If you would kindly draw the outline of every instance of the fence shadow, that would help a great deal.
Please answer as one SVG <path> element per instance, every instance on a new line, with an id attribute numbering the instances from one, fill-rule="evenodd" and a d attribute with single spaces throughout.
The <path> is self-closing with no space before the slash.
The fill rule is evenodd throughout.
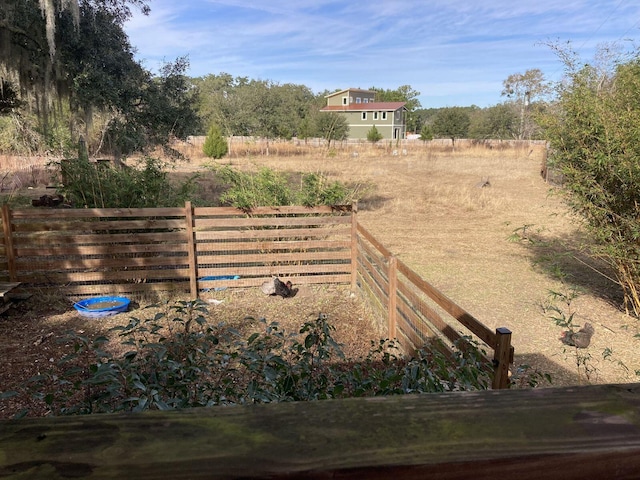
<path id="1" fill-rule="evenodd" d="M 517 367 L 521 369 L 524 365 L 529 367 L 523 372 L 522 376 L 515 379 L 516 383 L 521 381 L 524 385 L 517 385 L 526 388 L 528 379 L 532 378 L 532 375 L 539 374 L 545 375 L 550 374 L 552 381 L 552 385 L 542 382 L 538 385 L 542 387 L 549 386 L 557 386 L 578 385 L 584 383 L 576 371 L 569 370 L 563 366 L 544 355 L 539 353 L 530 353 L 528 354 L 519 354 L 516 359 Z"/>

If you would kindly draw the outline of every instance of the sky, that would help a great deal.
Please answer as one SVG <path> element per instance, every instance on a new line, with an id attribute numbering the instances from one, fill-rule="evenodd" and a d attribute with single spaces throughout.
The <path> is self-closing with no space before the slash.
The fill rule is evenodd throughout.
<path id="1" fill-rule="evenodd" d="M 138 58 L 148 70 L 157 72 L 162 63 L 187 55 L 190 63 L 189 76 L 196 77 L 224 73 L 237 77 L 306 85 L 315 93 L 350 88 L 372 88 L 394 89 L 407 84 L 418 92 L 422 108 L 475 105 L 485 107 L 503 102 L 503 81 L 511 75 L 537 68 L 551 81 L 559 81 L 565 68 L 549 44 L 569 44 L 583 60 L 592 59 L 598 46 L 616 43 L 626 50 L 633 48 L 640 36 L 640 1 L 631 0 L 341 0 L 148 0 L 152 12 L 147 16 L 137 13 L 124 26 Z"/>

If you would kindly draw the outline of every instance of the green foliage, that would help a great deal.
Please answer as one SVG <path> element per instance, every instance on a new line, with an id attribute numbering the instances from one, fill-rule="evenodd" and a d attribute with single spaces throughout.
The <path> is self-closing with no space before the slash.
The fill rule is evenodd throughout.
<path id="1" fill-rule="evenodd" d="M 302 181 L 302 187 L 297 195 L 297 203 L 305 206 L 328 205 L 337 205 L 350 203 L 355 200 L 354 195 L 355 192 L 350 192 L 346 185 L 338 181 L 329 182 L 326 176 L 318 173 L 303 174 Z"/>
<path id="2" fill-rule="evenodd" d="M 200 301 L 182 301 L 153 307 L 159 311 L 145 319 L 132 317 L 126 326 L 114 327 L 127 353 L 114 356 L 105 336 L 92 340 L 72 332 L 64 341 L 74 345 L 74 351 L 59 362 L 64 371 L 61 375 L 45 374 L 35 378 L 25 388 L 47 404 L 53 415 L 60 415 L 178 409 L 205 406 L 316 400 L 337 398 L 486 389 L 490 382 L 478 347 L 465 337 L 465 348 L 456 350 L 452 357 L 445 356 L 438 348 L 424 348 L 412 359 L 400 358 L 394 343 L 387 340 L 374 341 L 366 358 L 346 362 L 341 347 L 333 338 L 334 328 L 324 314 L 304 323 L 297 334 L 290 334 L 280 329 L 279 324 L 262 321 L 263 331 L 250 334 L 245 340 L 235 329 L 209 323 L 206 305 Z M 88 369 L 84 367 L 87 358 L 93 358 Z M 3 398 L 11 396 L 16 392 L 3 392 Z"/>
<path id="3" fill-rule="evenodd" d="M 469 137 L 476 139 L 510 139 L 517 138 L 519 126 L 517 112 L 514 105 L 503 103 L 475 112 L 471 119 L 471 123 L 469 129 Z"/>
<path id="4" fill-rule="evenodd" d="M 378 130 L 374 124 L 371 129 L 367 132 L 367 140 L 373 143 L 377 142 L 383 138 L 383 136 Z"/>
<path id="5" fill-rule="evenodd" d="M 315 118 L 315 134 L 326 141 L 328 146 L 330 146 L 332 141 L 340 141 L 348 138 L 349 127 L 346 118 L 339 114 L 332 112 L 320 112 Z"/>
<path id="6" fill-rule="evenodd" d="M 163 65 L 158 76 L 154 76 L 137 62 L 123 26 L 131 14 L 130 5 L 134 5 L 147 14 L 148 8 L 143 0 L 114 0 L 95 2 L 58 0 L 46 1 L 25 0 L 4 5 L 0 15 L 0 29 L 3 34 L 3 48 L 7 56 L 5 75 L 12 81 L 12 92 L 20 92 L 21 115 L 31 112 L 38 112 L 38 131 L 42 135 L 36 147 L 41 151 L 68 152 L 68 147 L 74 144 L 81 132 L 87 142 L 89 153 L 112 153 L 114 157 L 156 146 L 165 146 L 175 137 L 182 138 L 199 130 L 199 120 L 194 109 L 197 93 L 184 73 L 189 65 L 185 56 Z M 96 122 L 103 123 L 102 128 L 92 129 Z M 17 105 L 13 99 L 9 98 L 10 104 Z"/>
<path id="7" fill-rule="evenodd" d="M 288 180 L 284 175 L 266 167 L 261 168 L 256 174 L 239 171 L 227 166 L 214 169 L 218 179 L 230 186 L 220 197 L 221 202 L 246 210 L 260 206 L 268 206 L 289 205 L 293 203 L 293 195 Z"/>
<path id="8" fill-rule="evenodd" d="M 309 113 L 317 109 L 313 106 L 317 100 L 307 86 L 288 84 L 281 85 L 270 81 L 258 80 L 250 80 L 246 77 L 233 77 L 226 73 L 193 79 L 193 83 L 200 91 L 198 110 L 200 116 L 206 124 L 218 124 L 226 135 L 251 136 L 260 136 L 266 138 L 290 138 L 297 134 L 301 139 L 310 136 L 303 132 L 309 128 Z M 303 125 L 306 119 L 307 124 Z"/>
<path id="9" fill-rule="evenodd" d="M 419 122 L 418 117 L 414 112 L 422 106 L 418 98 L 421 92 L 415 90 L 409 85 L 403 85 L 394 90 L 373 87 L 369 89 L 376 92 L 375 101 L 386 102 L 405 102 L 407 110 L 407 118 L 406 122 L 408 131 L 418 131 L 419 127 Z"/>
<path id="10" fill-rule="evenodd" d="M 449 107 L 441 110 L 434 119 L 432 127 L 435 135 L 441 138 L 450 138 L 454 144 L 455 143 L 455 139 L 467 137 L 470 122 L 470 118 L 468 113 L 463 108 L 457 107 Z"/>
<path id="11" fill-rule="evenodd" d="M 60 166 L 64 185 L 61 190 L 67 200 L 76 207 L 95 208 L 137 208 L 182 206 L 186 200 L 191 198 L 195 190 L 195 177 L 191 177 L 181 184 L 175 185 L 169 181 L 166 164 L 156 159 L 148 157 L 133 167 L 119 167 L 92 163 L 87 160 L 73 159 L 61 162 Z"/>
<path id="12" fill-rule="evenodd" d="M 425 142 L 433 140 L 433 133 L 432 128 L 428 125 L 423 125 L 420 131 L 420 140 Z"/>
<path id="13" fill-rule="evenodd" d="M 228 153 L 228 145 L 226 140 L 223 136 L 219 127 L 215 125 L 212 125 L 209 130 L 203 146 L 203 151 L 207 157 L 219 159 Z"/>
<path id="14" fill-rule="evenodd" d="M 318 173 L 303 174 L 299 187 L 295 185 L 291 179 L 285 175 L 263 166 L 256 174 L 236 170 L 229 166 L 221 167 L 213 167 L 219 180 L 228 185 L 227 189 L 220 197 L 220 201 L 229 205 L 246 210 L 261 206 L 302 205 L 306 206 L 347 204 L 357 200 L 357 189 L 350 189 L 339 181 L 329 182 L 326 176 Z"/>
<path id="15" fill-rule="evenodd" d="M 550 291 L 548 304 L 545 307 L 545 313 L 548 313 L 549 318 L 554 321 L 556 325 L 561 327 L 569 332 L 574 332 L 580 327 L 574 323 L 576 312 L 573 308 L 573 301 L 579 296 L 580 292 L 576 287 L 571 287 L 564 291 Z M 571 355 L 575 363 L 576 368 L 576 372 L 579 378 L 587 383 L 591 381 L 598 372 L 597 366 L 594 364 L 592 354 L 587 350 L 582 350 L 575 347 L 568 347 L 563 345 L 562 350 L 565 355 Z"/>
<path id="16" fill-rule="evenodd" d="M 558 87 L 558 101 L 556 109 L 539 118 L 551 145 L 549 163 L 562 172 L 564 178 L 563 191 L 570 206 L 584 218 L 597 244 L 595 253 L 613 266 L 624 292 L 626 310 L 640 316 L 640 241 L 640 162 L 640 135 L 637 127 L 640 123 L 640 61 L 636 59 L 627 63 L 618 65 L 609 71 L 589 65 L 570 70 Z"/>

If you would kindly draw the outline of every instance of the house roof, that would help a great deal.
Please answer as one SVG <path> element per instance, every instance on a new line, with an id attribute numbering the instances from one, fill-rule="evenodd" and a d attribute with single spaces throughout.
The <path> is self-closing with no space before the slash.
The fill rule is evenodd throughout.
<path id="1" fill-rule="evenodd" d="M 383 110 L 388 111 L 394 111 L 404 107 L 407 102 L 370 102 L 368 103 L 353 103 L 349 105 L 330 106 L 326 106 L 321 109 L 321 111 L 374 111 L 372 110 L 381 111 Z"/>
<path id="2" fill-rule="evenodd" d="M 355 88 L 348 88 L 350 89 L 346 89 L 331 93 L 327 95 L 325 95 L 325 98 L 331 97 L 336 95 L 343 94 L 346 92 L 350 92 L 371 93 L 376 93 L 375 91 L 363 89 Z"/>

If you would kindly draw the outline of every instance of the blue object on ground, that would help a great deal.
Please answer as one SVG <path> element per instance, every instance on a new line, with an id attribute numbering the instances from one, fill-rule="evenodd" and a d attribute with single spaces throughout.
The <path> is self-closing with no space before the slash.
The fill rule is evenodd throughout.
<path id="1" fill-rule="evenodd" d="M 113 296 L 105 296 L 86 299 L 75 303 L 74 307 L 82 316 L 92 318 L 97 318 L 115 315 L 122 312 L 127 311 L 130 303 L 129 299 L 125 297 Z"/>
<path id="2" fill-rule="evenodd" d="M 240 276 L 236 275 L 230 276 L 232 275 L 228 276 L 206 276 L 199 279 L 201 281 L 224 280 L 235 280 L 240 279 Z M 213 290 L 218 291 L 220 291 L 224 290 L 228 287 L 216 287 L 212 289 L 210 288 L 206 288 L 200 290 L 206 292 Z"/>

